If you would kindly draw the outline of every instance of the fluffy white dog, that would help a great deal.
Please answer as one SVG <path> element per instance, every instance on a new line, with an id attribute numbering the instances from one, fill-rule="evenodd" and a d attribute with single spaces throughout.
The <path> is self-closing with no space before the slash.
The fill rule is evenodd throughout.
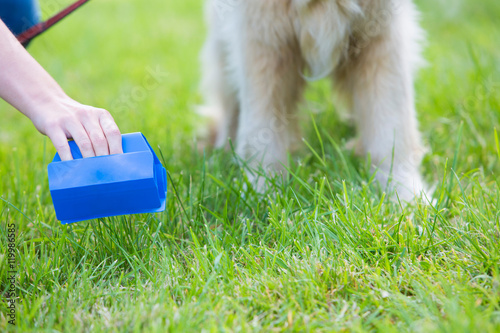
<path id="1" fill-rule="evenodd" d="M 359 154 L 370 154 L 377 171 L 377 178 L 383 186 L 389 182 L 403 200 L 410 200 L 425 188 L 418 169 L 425 150 L 422 146 L 415 113 L 413 84 L 415 71 L 421 58 L 419 43 L 423 35 L 417 22 L 417 10 L 411 0 L 209 0 L 207 4 L 207 18 L 209 25 L 209 34 L 202 54 L 203 74 L 202 90 L 208 107 L 217 121 L 216 147 L 226 146 L 229 138 L 236 143 L 236 151 L 252 167 L 263 167 L 270 172 L 282 171 L 287 159 L 287 152 L 293 145 L 299 132 L 295 114 L 306 80 L 330 77 L 338 93 L 343 96 L 356 123 L 358 134 L 354 147 Z M 259 180 L 254 179 L 258 188 L 265 185 Z"/>

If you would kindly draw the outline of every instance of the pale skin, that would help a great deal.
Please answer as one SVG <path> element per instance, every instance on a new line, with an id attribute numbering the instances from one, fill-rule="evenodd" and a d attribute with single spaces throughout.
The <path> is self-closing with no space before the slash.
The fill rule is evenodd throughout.
<path id="1" fill-rule="evenodd" d="M 84 158 L 122 153 L 122 144 L 120 131 L 109 111 L 81 104 L 70 98 L 47 72 L 43 68 L 24 48 L 0 19 L 0 97 L 6 101 L 30 119 L 39 132 L 49 137 L 63 161 L 73 159 L 67 139 L 73 139 L 80 149 Z"/>

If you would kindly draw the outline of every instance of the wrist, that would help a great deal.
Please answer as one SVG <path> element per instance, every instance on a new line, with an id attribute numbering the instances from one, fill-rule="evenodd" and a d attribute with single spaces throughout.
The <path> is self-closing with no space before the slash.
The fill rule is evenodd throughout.
<path id="1" fill-rule="evenodd" d="M 49 110 L 55 110 L 63 105 L 67 103 L 71 100 L 61 89 L 57 90 L 47 90 L 43 89 L 40 91 L 34 91 L 26 96 L 25 106 L 25 110 L 19 110 L 23 113 L 35 123 L 42 117 L 47 117 L 46 112 Z"/>

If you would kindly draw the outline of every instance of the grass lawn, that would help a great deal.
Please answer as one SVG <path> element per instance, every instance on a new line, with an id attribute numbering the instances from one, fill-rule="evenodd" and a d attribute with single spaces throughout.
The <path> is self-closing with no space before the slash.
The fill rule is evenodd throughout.
<path id="1" fill-rule="evenodd" d="M 343 144 L 355 132 L 335 114 L 328 81 L 313 83 L 302 107 L 304 146 L 293 158 L 289 183 L 275 186 L 278 196 L 242 193 L 247 180 L 230 153 L 217 151 L 199 152 L 196 138 L 199 70 L 198 55 L 205 35 L 201 0 L 95 0 L 35 41 L 29 50 L 75 100 L 111 110 L 123 133 L 142 131 L 160 154 L 171 177 L 165 213 L 102 219 L 63 226 L 56 220 L 48 187 L 46 167 L 55 152 L 49 140 L 36 132 L 30 121 L 1 101 L 0 107 L 0 292 L 7 291 L 7 224 L 15 223 L 17 258 L 17 327 L 7 325 L 5 297 L 0 302 L 0 331 L 67 332 L 137 332 L 262 331 L 500 332 L 500 148 L 494 129 L 500 130 L 500 3 L 496 0 L 417 0 L 428 37 L 425 54 L 428 64 L 420 73 L 416 86 L 420 125 L 429 150 L 422 168 L 428 183 L 436 185 L 435 203 L 403 206 L 387 198 L 373 180 L 367 160 L 353 157 Z M 71 1 L 42 1 L 46 16 Z M 144 85 L 153 73 L 158 85 Z"/>

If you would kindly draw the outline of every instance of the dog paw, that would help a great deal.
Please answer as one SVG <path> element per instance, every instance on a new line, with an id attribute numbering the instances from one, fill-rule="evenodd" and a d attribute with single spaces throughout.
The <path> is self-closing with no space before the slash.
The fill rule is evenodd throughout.
<path id="1" fill-rule="evenodd" d="M 401 174 L 393 174 L 389 176 L 383 172 L 377 172 L 376 178 L 379 182 L 393 198 L 401 200 L 403 202 L 409 203 L 414 201 L 415 199 L 419 198 L 423 200 L 423 202 L 431 202 L 432 198 L 432 191 L 422 179 L 421 175 L 417 172 Z"/>
<path id="2" fill-rule="evenodd" d="M 418 198 L 422 198 L 425 202 L 431 199 L 432 195 L 427 186 L 420 178 L 420 176 L 408 179 L 402 181 L 393 179 L 391 184 L 389 184 L 389 190 L 394 196 L 399 198 L 402 201 L 411 202 Z"/>
<path id="3" fill-rule="evenodd" d="M 357 156 L 362 156 L 363 154 L 363 150 L 359 138 L 352 138 L 345 144 L 345 148 L 348 150 L 351 150 Z"/>

